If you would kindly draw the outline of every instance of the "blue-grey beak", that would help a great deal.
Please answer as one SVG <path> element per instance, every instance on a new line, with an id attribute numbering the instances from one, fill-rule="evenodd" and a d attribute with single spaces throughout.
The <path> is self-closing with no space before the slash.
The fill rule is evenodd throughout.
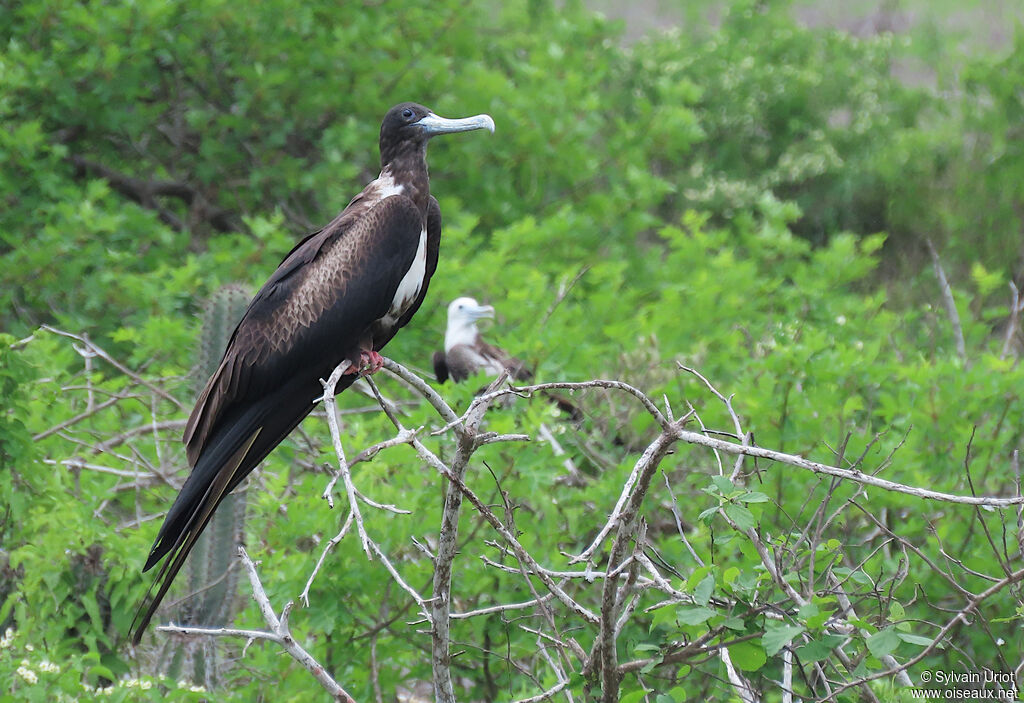
<path id="1" fill-rule="evenodd" d="M 465 314 L 474 320 L 485 319 L 483 318 L 493 319 L 494 315 L 494 307 L 487 305 L 482 306 L 468 307 L 464 309 Z"/>
<path id="2" fill-rule="evenodd" d="M 418 121 L 416 125 L 422 128 L 427 135 L 432 136 L 485 129 L 492 133 L 496 130 L 493 119 L 488 115 L 484 114 L 458 119 L 450 119 L 441 117 L 433 113 L 429 113 Z"/>

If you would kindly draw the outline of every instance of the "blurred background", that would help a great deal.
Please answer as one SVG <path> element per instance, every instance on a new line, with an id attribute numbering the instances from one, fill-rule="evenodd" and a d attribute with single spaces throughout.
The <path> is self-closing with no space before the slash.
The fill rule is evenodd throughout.
<path id="1" fill-rule="evenodd" d="M 732 430 L 726 410 L 675 363 L 696 367 L 733 401 L 758 444 L 845 467 L 857 457 L 892 480 L 957 493 L 1013 495 L 1024 421 L 1020 287 L 1024 287 L 1024 10 L 1018 2 L 553 2 L 547 0 L 360 2 L 272 0 L 250 5 L 213 0 L 25 1 L 0 8 L 0 478 L 5 501 L 0 522 L 0 700 L 309 700 L 320 692 L 308 674 L 269 646 L 177 642 L 157 633 L 133 656 L 122 643 L 149 579 L 138 571 L 186 468 L 179 439 L 190 405 L 245 303 L 299 238 L 328 222 L 379 170 L 377 135 L 384 111 L 399 101 L 417 100 L 444 116 L 493 115 L 496 134 L 438 140 L 430 148 L 431 184 L 445 217 L 441 263 L 423 308 L 385 353 L 430 379 L 430 355 L 442 346 L 447 302 L 466 294 L 497 308 L 489 338 L 530 363 L 540 380 L 623 379 L 682 410 L 691 402 L 708 427 Z M 771 469 L 752 479 L 771 501 L 750 509 L 766 536 L 800 532 L 829 501 L 864 499 L 875 519 L 847 509 L 817 534 L 829 555 L 816 568 L 842 568 L 870 632 L 900 632 L 908 637 L 843 644 L 865 671 L 880 671 L 882 654 L 906 661 L 974 593 L 1021 567 L 1014 513 L 975 511 L 829 485 L 812 476 Z M 261 625 L 250 598 L 227 577 L 235 542 L 245 540 L 277 605 L 297 597 L 325 542 L 345 517 L 319 500 L 332 460 L 326 427 L 317 417 L 267 460 L 163 618 Z M 294 622 L 298 636 L 359 700 L 395 700 L 429 678 L 429 636 L 417 634 L 408 600 L 350 536 L 338 546 Z M 617 397 L 581 396 L 585 425 L 559 427 L 563 444 L 588 475 L 582 486 L 557 481 L 560 464 L 545 447 L 495 450 L 487 462 L 520 507 L 537 557 L 552 562 L 586 544 L 593 516 L 608 513 L 635 458 L 654 437 L 649 418 Z M 714 456 L 687 446 L 665 462 L 690 542 L 717 570 L 702 572 L 679 540 L 668 494 L 647 500 L 645 518 L 684 591 L 713 573 L 723 594 L 739 588 L 721 575 L 731 565 L 758 582 L 758 564 L 724 524 L 702 519 Z M 427 540 L 439 517 L 440 480 L 401 447 L 362 467 L 356 482 L 371 498 L 412 510 L 416 518 L 368 517 L 368 528 L 393 554 L 410 583 L 429 584 L 431 567 L 409 540 Z M 499 617 L 456 625 L 465 700 L 510 700 L 537 694 L 547 679 L 530 635 Z M 975 627 L 956 631 L 919 666 L 950 669 L 984 665 L 1011 671 L 1021 662 L 1021 595 L 1011 587 L 993 594 Z M 622 691 L 636 700 L 728 699 L 720 659 L 626 677 Z M 462 610 L 529 597 L 522 587 L 466 558 L 454 581 Z M 348 393 L 344 431 L 353 452 L 394 434 L 369 399 Z M 708 626 L 647 617 L 624 638 L 647 652 L 700 635 Z M 521 403 L 491 419 L 494 431 L 534 431 L 540 422 L 559 424 L 545 403 Z M 745 670 L 761 688 L 779 677 L 779 653 L 756 638 Z M 816 545 L 779 543 L 827 606 L 830 588 L 806 562 Z M 405 404 L 409 427 L 437 421 L 397 384 L 384 390 Z M 492 536 L 469 515 L 463 552 L 476 554 Z M 482 382 L 442 390 L 464 408 Z M 876 522 L 923 550 L 907 557 Z M 183 597 L 221 584 L 215 604 Z M 497 495 L 494 480 L 481 468 L 479 490 Z M 880 683 L 872 695 L 894 701 L 901 695 Z M 740 629 L 759 638 L 765 624 L 750 619 Z M 822 695 L 809 676 L 800 695 Z"/>

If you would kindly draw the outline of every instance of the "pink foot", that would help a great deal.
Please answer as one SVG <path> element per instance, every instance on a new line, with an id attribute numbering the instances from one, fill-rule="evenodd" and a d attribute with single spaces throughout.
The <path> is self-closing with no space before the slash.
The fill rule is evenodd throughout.
<path id="1" fill-rule="evenodd" d="M 361 352 L 360 367 L 364 375 L 371 375 L 382 369 L 384 365 L 384 359 L 377 351 Z"/>
<path id="2" fill-rule="evenodd" d="M 352 365 L 345 371 L 343 375 L 370 375 L 380 370 L 384 364 L 384 360 L 382 356 L 375 351 L 371 351 L 361 350 L 360 358 L 358 365 Z"/>

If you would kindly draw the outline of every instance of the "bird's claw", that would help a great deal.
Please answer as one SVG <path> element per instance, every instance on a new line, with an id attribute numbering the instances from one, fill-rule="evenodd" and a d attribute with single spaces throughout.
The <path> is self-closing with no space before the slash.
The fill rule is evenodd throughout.
<path id="1" fill-rule="evenodd" d="M 375 351 L 371 351 L 368 355 L 369 359 L 367 362 L 362 364 L 363 372 L 364 375 L 370 375 L 382 369 L 384 365 L 384 359 L 380 354 Z M 361 363 L 363 360 L 361 357 Z"/>
<path id="2" fill-rule="evenodd" d="M 384 363 L 384 359 L 380 354 L 375 351 L 370 351 L 362 350 L 360 356 L 358 365 L 349 366 L 351 367 L 344 373 L 348 374 L 371 375 L 383 368 Z"/>

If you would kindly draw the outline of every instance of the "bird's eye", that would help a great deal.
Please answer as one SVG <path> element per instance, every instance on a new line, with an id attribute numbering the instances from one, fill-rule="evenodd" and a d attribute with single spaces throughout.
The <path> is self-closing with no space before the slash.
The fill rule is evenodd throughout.
<path id="1" fill-rule="evenodd" d="M 407 108 L 403 110 L 402 115 L 404 118 L 409 119 L 413 117 L 414 116 L 414 112 L 411 108 Z"/>

